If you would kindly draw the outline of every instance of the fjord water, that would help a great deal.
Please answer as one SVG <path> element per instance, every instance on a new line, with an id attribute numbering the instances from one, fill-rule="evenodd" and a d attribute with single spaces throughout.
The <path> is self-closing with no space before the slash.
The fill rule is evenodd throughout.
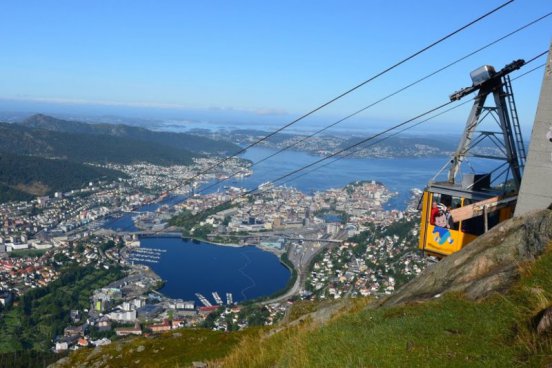
<path id="1" fill-rule="evenodd" d="M 360 180 L 374 180 L 383 184 L 390 190 L 399 194 L 386 205 L 386 208 L 404 209 L 410 196 L 409 191 L 413 188 L 423 189 L 427 183 L 446 162 L 446 157 L 432 157 L 430 158 L 345 158 L 312 171 L 317 165 L 306 170 L 307 174 L 299 173 L 283 180 L 295 179 L 285 184 L 290 187 L 294 187 L 303 192 L 308 193 L 342 187 L 352 182 Z M 286 151 L 253 167 L 254 172 L 252 176 L 243 180 L 230 180 L 231 185 L 243 186 L 249 189 L 253 188 L 264 182 L 276 179 L 297 169 L 317 161 L 322 157 L 299 151 Z M 243 154 L 243 158 L 256 162 L 276 152 L 274 149 L 254 147 Z M 320 164 L 323 165 L 334 160 L 331 159 Z"/>
<path id="2" fill-rule="evenodd" d="M 284 287 L 289 279 L 290 271 L 280 263 L 277 256 L 254 247 L 227 247 L 177 238 L 159 238 L 141 238 L 141 248 L 159 249 L 167 251 L 160 253 L 159 263 L 147 263 L 166 283 L 160 291 L 165 295 L 172 298 L 180 298 L 188 300 L 197 300 L 195 293 L 203 294 L 214 306 L 215 303 L 211 293 L 215 291 L 226 301 L 226 292 L 233 293 L 233 300 L 237 302 L 272 294 Z"/>

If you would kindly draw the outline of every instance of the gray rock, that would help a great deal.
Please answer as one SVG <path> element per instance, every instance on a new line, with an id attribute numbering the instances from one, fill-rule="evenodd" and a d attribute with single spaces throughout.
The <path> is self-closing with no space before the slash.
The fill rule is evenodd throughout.
<path id="1" fill-rule="evenodd" d="M 536 329 L 538 334 L 540 335 L 547 334 L 551 332 L 552 332 L 552 307 L 548 307 L 540 313 L 539 314 L 539 318 Z"/>
<path id="2" fill-rule="evenodd" d="M 64 357 L 53 363 L 47 366 L 49 367 L 46 368 L 53 368 L 62 367 L 69 363 L 70 361 L 71 360 L 67 357 Z"/>

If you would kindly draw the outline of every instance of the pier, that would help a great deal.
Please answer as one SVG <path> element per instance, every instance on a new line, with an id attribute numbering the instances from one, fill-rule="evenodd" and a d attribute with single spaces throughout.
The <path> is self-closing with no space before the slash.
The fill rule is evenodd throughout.
<path id="1" fill-rule="evenodd" d="M 162 254 L 167 251 L 163 249 L 149 248 L 135 248 L 129 253 L 128 261 L 136 262 L 155 263 L 159 263 Z"/>
<path id="2" fill-rule="evenodd" d="M 211 307 L 212 305 L 203 295 L 199 293 L 195 293 L 196 296 L 203 305 L 207 307 Z"/>
<path id="3" fill-rule="evenodd" d="M 218 293 L 218 292 L 214 291 L 216 292 L 212 292 L 212 295 L 217 304 L 222 305 L 223 305 L 223 302 L 221 298 Z"/>

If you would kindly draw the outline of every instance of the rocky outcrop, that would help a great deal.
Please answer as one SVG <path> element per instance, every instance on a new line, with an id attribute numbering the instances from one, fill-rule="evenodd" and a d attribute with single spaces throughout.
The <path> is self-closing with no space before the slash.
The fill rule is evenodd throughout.
<path id="1" fill-rule="evenodd" d="M 494 292 L 506 291 L 519 276 L 520 264 L 533 260 L 544 252 L 545 248 L 552 243 L 552 210 L 547 209 L 511 219 L 500 224 L 471 243 L 459 252 L 447 257 L 425 271 L 422 275 L 403 286 L 400 290 L 383 301 L 381 305 L 388 306 L 430 299 L 448 292 L 463 292 L 467 298 L 474 300 L 482 298 Z"/>
<path id="2" fill-rule="evenodd" d="M 552 307 L 548 307 L 540 312 L 533 320 L 533 326 L 538 335 L 551 334 L 552 330 Z"/>

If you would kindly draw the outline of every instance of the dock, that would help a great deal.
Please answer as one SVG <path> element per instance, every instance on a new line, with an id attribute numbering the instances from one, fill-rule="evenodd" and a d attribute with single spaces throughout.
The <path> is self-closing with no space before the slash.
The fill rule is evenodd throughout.
<path id="1" fill-rule="evenodd" d="M 216 292 L 212 292 L 212 295 L 217 304 L 222 305 L 223 305 L 223 302 L 221 298 L 218 293 L 218 292 L 214 291 Z"/>
<path id="2" fill-rule="evenodd" d="M 207 307 L 211 307 L 212 305 L 203 295 L 199 293 L 195 293 L 196 296 L 203 305 Z"/>
<path id="3" fill-rule="evenodd" d="M 128 261 L 146 263 L 155 263 L 153 264 L 159 263 L 162 254 L 166 252 L 166 249 L 146 248 L 135 248 L 129 253 Z"/>

